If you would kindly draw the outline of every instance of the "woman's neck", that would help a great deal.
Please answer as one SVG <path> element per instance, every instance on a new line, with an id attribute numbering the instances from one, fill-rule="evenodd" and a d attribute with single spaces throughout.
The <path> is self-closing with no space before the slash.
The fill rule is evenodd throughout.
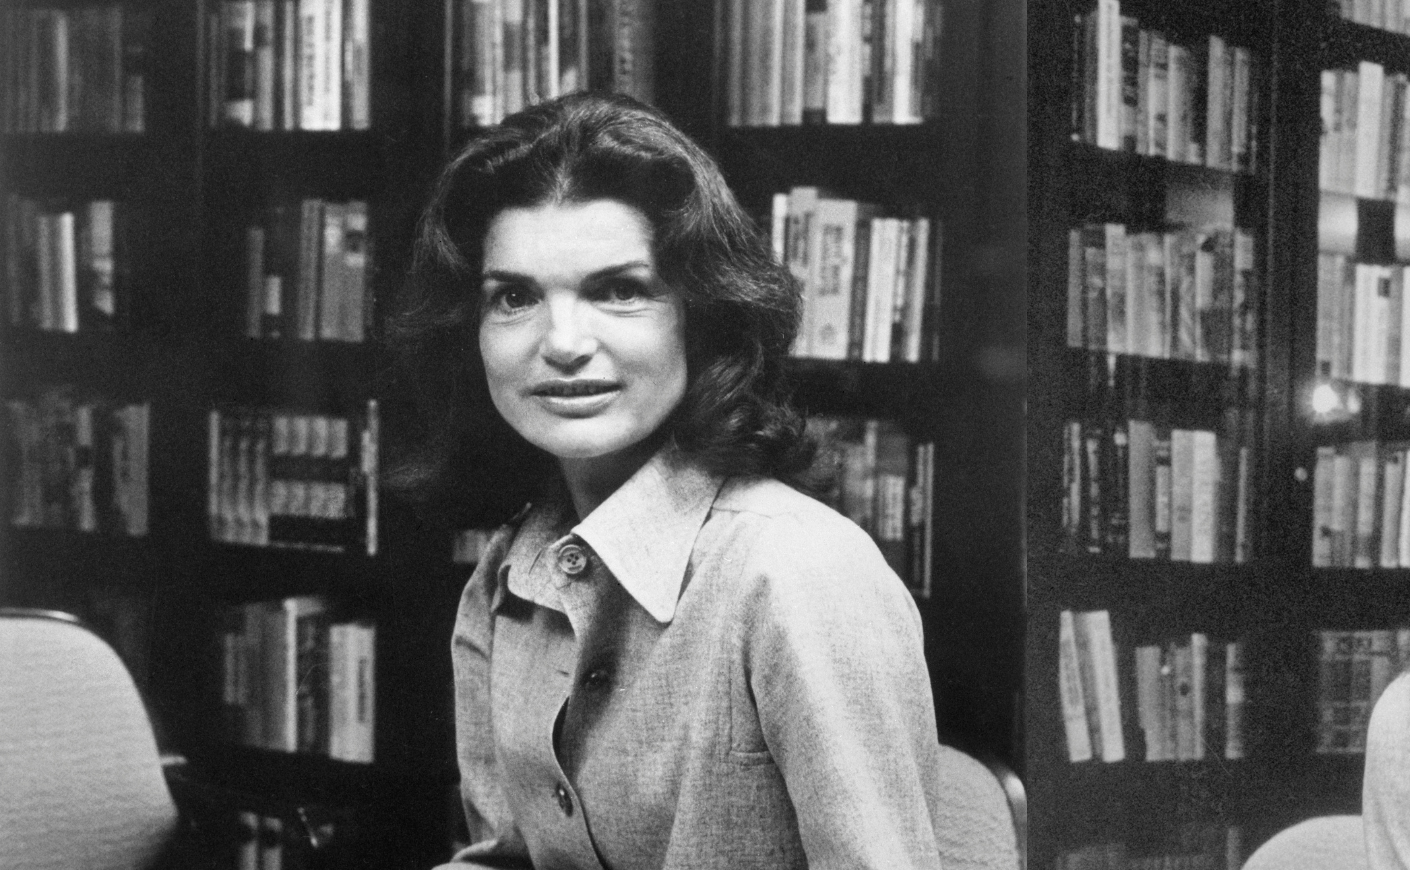
<path id="1" fill-rule="evenodd" d="M 560 458 L 559 462 L 563 477 L 579 520 L 584 519 L 605 501 L 648 461 L 660 446 L 660 438 L 649 438 L 624 450 L 604 456 L 578 459 L 574 458 Z"/>

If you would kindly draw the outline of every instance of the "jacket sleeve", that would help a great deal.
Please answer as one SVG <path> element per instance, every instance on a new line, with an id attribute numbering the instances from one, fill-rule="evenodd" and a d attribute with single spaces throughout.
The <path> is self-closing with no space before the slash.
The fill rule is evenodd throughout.
<path id="1" fill-rule="evenodd" d="M 754 584 L 747 603 L 744 659 L 764 741 L 782 775 L 797 815 L 800 835 L 811 869 L 870 868 L 893 870 L 940 867 L 941 859 L 934 812 L 939 803 L 939 748 L 933 698 L 923 655 L 920 617 L 911 596 L 864 532 L 844 519 L 818 524 L 813 518 L 778 517 L 765 545 L 754 547 L 749 573 Z"/>
<path id="2" fill-rule="evenodd" d="M 498 584 L 499 569 L 516 529 L 509 525 L 495 533 L 484 556 L 462 593 L 452 643 L 455 707 L 455 726 L 461 795 L 468 828 L 470 844 L 437 870 L 464 870 L 468 868 L 531 868 L 528 853 L 507 801 L 496 756 L 490 709 L 490 659 L 493 642 L 493 604 Z"/>
<path id="3" fill-rule="evenodd" d="M 1384 691 L 1374 707 L 1368 728 L 1363 796 L 1364 826 L 1368 861 L 1372 870 L 1410 870 L 1410 673 L 1396 678 Z"/>

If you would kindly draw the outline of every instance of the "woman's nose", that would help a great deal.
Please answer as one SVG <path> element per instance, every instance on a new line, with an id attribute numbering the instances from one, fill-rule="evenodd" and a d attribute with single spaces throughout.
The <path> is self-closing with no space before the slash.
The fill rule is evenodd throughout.
<path id="1" fill-rule="evenodd" d="M 590 311 L 576 299 L 550 299 L 547 307 L 548 323 L 542 346 L 543 357 L 559 367 L 569 367 L 582 363 L 595 352 L 596 344 L 590 325 Z"/>

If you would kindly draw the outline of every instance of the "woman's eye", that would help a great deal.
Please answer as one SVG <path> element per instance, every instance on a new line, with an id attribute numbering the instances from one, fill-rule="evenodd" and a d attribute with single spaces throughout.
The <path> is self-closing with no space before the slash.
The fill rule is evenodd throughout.
<path id="1" fill-rule="evenodd" d="M 492 308 L 506 312 L 514 312 L 532 305 L 535 300 L 533 294 L 525 288 L 512 286 L 508 286 L 495 290 L 490 297 L 490 304 Z"/>
<path id="2" fill-rule="evenodd" d="M 608 301 L 621 303 L 638 301 L 647 295 L 646 288 L 639 282 L 628 280 L 616 280 L 606 283 L 601 289 L 602 296 Z"/>

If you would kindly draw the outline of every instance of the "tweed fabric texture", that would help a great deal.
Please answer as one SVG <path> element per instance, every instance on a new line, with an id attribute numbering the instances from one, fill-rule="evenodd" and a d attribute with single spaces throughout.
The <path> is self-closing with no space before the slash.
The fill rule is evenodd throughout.
<path id="1" fill-rule="evenodd" d="M 955 795 L 937 732 L 917 606 L 864 531 L 829 508 L 774 480 L 717 478 L 663 450 L 581 523 L 562 494 L 534 505 L 520 521 L 499 532 L 463 593 L 452 646 L 456 683 L 457 744 L 472 845 L 447 866 L 531 866 L 537 868 L 887 868 L 939 868 L 942 845 L 974 839 L 941 828 L 954 824 Z"/>

